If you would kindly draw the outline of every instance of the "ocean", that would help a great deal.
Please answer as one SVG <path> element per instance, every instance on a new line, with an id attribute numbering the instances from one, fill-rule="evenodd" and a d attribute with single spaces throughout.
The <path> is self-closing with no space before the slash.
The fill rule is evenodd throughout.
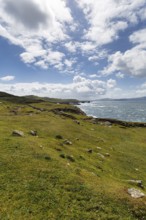
<path id="1" fill-rule="evenodd" d="M 92 101 L 89 103 L 81 103 L 79 107 L 89 116 L 92 116 L 98 118 L 110 118 L 122 120 L 126 121 L 139 122 L 146 122 L 146 101 L 139 100 L 133 101 L 129 100 L 123 101 L 119 101 L 115 100 L 117 101 Z"/>

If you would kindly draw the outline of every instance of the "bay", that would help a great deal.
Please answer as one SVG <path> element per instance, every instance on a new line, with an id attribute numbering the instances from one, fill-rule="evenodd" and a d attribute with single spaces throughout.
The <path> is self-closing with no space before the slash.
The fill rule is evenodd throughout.
<path id="1" fill-rule="evenodd" d="M 101 101 L 92 101 L 89 103 L 82 103 L 81 102 L 80 107 L 87 115 L 92 116 L 98 118 L 108 118 L 117 119 L 125 121 L 140 122 L 146 122 L 146 101 L 141 100 L 131 101 L 115 101 L 111 100 L 107 101 L 103 101 L 99 100 Z"/>

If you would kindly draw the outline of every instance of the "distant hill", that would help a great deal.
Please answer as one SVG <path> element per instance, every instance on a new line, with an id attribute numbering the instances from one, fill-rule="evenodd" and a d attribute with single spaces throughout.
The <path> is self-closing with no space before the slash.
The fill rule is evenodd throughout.
<path id="1" fill-rule="evenodd" d="M 79 101 L 75 99 L 59 99 L 55 98 L 41 97 L 36 96 L 32 95 L 24 96 L 17 96 L 4 92 L 0 92 L 0 100 L 13 102 L 16 103 L 33 103 L 46 102 L 46 101 L 54 103 L 71 104 L 79 104 Z"/>
<path id="2" fill-rule="evenodd" d="M 127 98 L 115 99 L 107 98 L 95 100 L 93 101 L 146 101 L 146 97 L 139 97 L 135 98 Z"/>

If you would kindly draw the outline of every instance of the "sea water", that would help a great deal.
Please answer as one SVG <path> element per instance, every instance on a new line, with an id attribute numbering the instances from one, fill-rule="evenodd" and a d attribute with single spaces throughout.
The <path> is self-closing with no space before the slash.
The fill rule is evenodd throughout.
<path id="1" fill-rule="evenodd" d="M 123 101 L 119 101 L 115 100 L 117 101 L 92 101 L 89 103 L 81 103 L 79 107 L 88 115 L 91 116 L 98 118 L 110 118 L 122 120 L 126 121 L 139 122 L 146 122 L 146 101 L 139 100 L 133 101 L 127 101 L 129 100 Z"/>

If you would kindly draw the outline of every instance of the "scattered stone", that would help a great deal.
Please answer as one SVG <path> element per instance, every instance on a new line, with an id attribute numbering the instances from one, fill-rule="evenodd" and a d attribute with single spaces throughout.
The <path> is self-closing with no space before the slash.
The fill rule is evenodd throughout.
<path id="1" fill-rule="evenodd" d="M 56 135 L 56 139 L 62 139 L 64 138 L 60 135 Z"/>
<path id="2" fill-rule="evenodd" d="M 135 168 L 135 171 L 139 171 L 139 169 L 137 168 Z"/>
<path id="3" fill-rule="evenodd" d="M 63 150 L 59 148 L 55 148 L 57 152 L 58 151 L 62 151 Z"/>
<path id="4" fill-rule="evenodd" d="M 85 160 L 85 159 L 81 154 L 79 157 L 80 159 Z"/>
<path id="5" fill-rule="evenodd" d="M 32 136 L 37 136 L 37 131 L 35 131 L 31 130 L 30 133 Z"/>
<path id="6" fill-rule="evenodd" d="M 74 120 L 75 123 L 79 125 L 80 125 L 80 121 L 76 120 Z"/>
<path id="7" fill-rule="evenodd" d="M 128 180 L 128 183 L 134 184 L 135 185 L 143 189 L 144 189 L 144 187 L 142 181 L 143 180 Z"/>
<path id="8" fill-rule="evenodd" d="M 66 158 L 65 154 L 61 153 L 63 154 L 60 154 L 61 159 L 62 158 Z"/>
<path id="9" fill-rule="evenodd" d="M 94 151 L 92 149 L 88 149 L 87 151 L 88 153 L 92 153 Z"/>
<path id="10" fill-rule="evenodd" d="M 73 156 L 71 155 L 67 155 L 66 158 L 72 162 L 75 162 L 75 160 Z"/>
<path id="11" fill-rule="evenodd" d="M 96 154 L 103 159 L 105 158 L 105 156 L 99 153 Z"/>
<path id="12" fill-rule="evenodd" d="M 95 131 L 95 129 L 93 128 L 91 128 L 91 131 Z"/>
<path id="13" fill-rule="evenodd" d="M 112 126 L 112 123 L 108 121 L 105 121 L 104 124 L 106 126 Z"/>
<path id="14" fill-rule="evenodd" d="M 42 144 L 41 146 L 40 144 L 40 148 L 43 148 Z"/>
<path id="15" fill-rule="evenodd" d="M 99 150 L 102 150 L 102 148 L 100 147 L 95 147 Z"/>
<path id="16" fill-rule="evenodd" d="M 18 130 L 14 130 L 12 133 L 13 136 L 17 136 L 22 137 L 24 136 L 24 133 L 23 132 Z"/>
<path id="17" fill-rule="evenodd" d="M 46 155 L 44 156 L 45 160 L 51 160 L 51 157 L 48 155 Z"/>
<path id="18" fill-rule="evenodd" d="M 107 157 L 110 157 L 110 154 L 109 153 L 105 153 L 106 158 Z"/>
<path id="19" fill-rule="evenodd" d="M 72 142 L 66 139 L 66 140 L 62 143 L 68 145 L 72 145 Z"/>
<path id="20" fill-rule="evenodd" d="M 102 138 L 97 138 L 97 142 L 101 142 L 105 143 L 106 141 Z"/>
<path id="21" fill-rule="evenodd" d="M 145 194 L 139 190 L 138 190 L 134 188 L 129 188 L 128 190 L 128 194 L 130 194 L 132 198 L 140 198 L 145 197 Z"/>

